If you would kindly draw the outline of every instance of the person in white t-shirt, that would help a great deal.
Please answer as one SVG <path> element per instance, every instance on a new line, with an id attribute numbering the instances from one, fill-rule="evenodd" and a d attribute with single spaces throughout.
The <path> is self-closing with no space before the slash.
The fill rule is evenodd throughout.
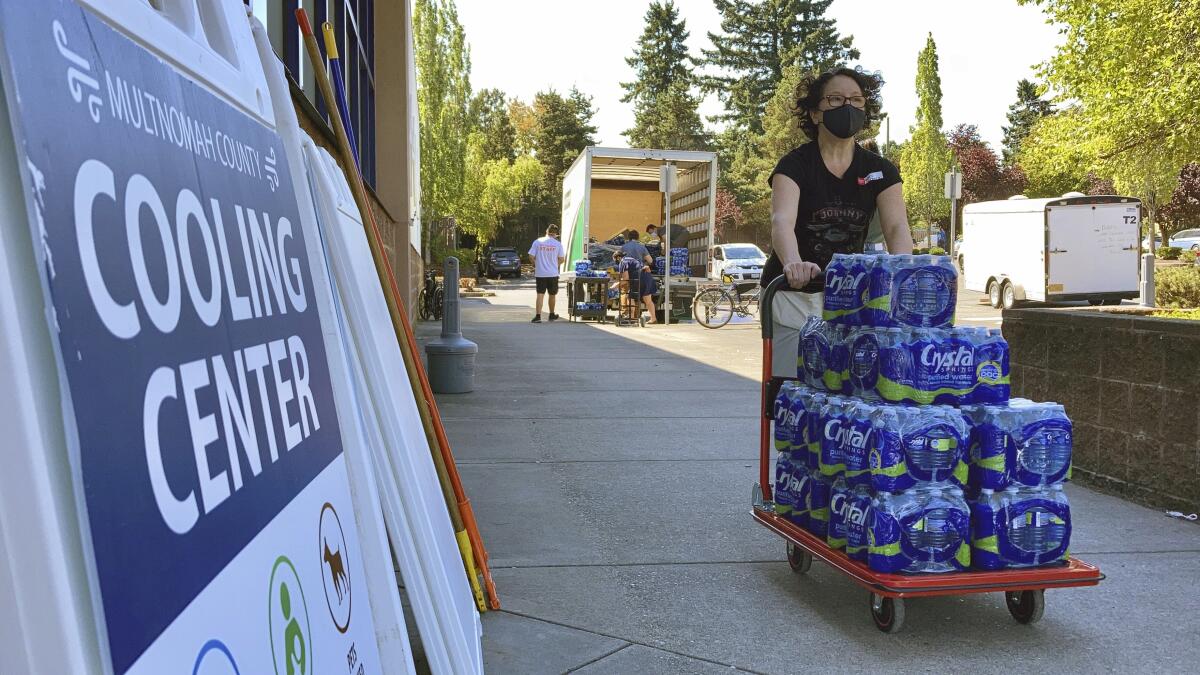
<path id="1" fill-rule="evenodd" d="M 534 260 L 537 297 L 536 302 L 536 313 L 532 320 L 533 323 L 540 323 L 544 296 L 549 293 L 549 320 L 554 321 L 559 318 L 555 311 L 556 296 L 558 292 L 559 268 L 565 261 L 565 250 L 558 239 L 559 229 L 557 225 L 550 225 L 546 231 L 546 235 L 534 241 L 528 253 Z"/>

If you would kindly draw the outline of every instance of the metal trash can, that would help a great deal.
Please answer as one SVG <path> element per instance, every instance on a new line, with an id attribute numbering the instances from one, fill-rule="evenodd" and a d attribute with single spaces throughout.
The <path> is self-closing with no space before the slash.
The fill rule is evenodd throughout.
<path id="1" fill-rule="evenodd" d="M 462 336 L 460 329 L 459 285 L 460 272 L 458 259 L 449 256 L 444 263 L 444 284 L 445 288 L 441 336 L 426 345 L 429 381 L 432 391 L 439 394 L 467 393 L 474 390 L 475 362 L 478 351 L 478 345 Z"/>

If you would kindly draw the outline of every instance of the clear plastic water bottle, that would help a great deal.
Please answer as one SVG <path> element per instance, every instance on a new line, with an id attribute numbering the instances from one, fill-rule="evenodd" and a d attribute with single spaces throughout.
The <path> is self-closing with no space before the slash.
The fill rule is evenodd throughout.
<path id="1" fill-rule="evenodd" d="M 877 255 L 871 269 L 868 287 L 868 299 L 864 316 L 864 325 L 879 327 L 891 327 L 896 325 L 891 315 L 891 300 L 892 284 L 898 256 L 886 255 Z"/>
<path id="2" fill-rule="evenodd" d="M 830 395 L 822 408 L 821 417 L 819 469 L 820 473 L 831 480 L 840 475 L 844 474 L 845 464 L 841 446 L 843 426 L 846 422 L 845 414 L 847 401 L 842 396 Z"/>
<path id="3" fill-rule="evenodd" d="M 848 370 L 851 394 L 867 401 L 882 401 L 875 387 L 878 383 L 881 345 L 881 337 L 886 334 L 879 329 L 870 327 L 858 327 L 852 331 L 848 340 Z"/>
<path id="4" fill-rule="evenodd" d="M 868 564 L 874 570 L 883 572 L 934 573 L 966 570 L 970 564 L 970 512 L 960 489 L 939 487 L 916 489 L 894 496 L 881 492 L 872 504 L 872 514 L 868 531 Z"/>
<path id="5" fill-rule="evenodd" d="M 1071 528 L 1070 508 L 1062 484 L 1033 488 L 1012 486 L 1005 490 L 1003 529 L 999 538 L 1000 557 L 1006 567 L 1030 567 L 1058 563 L 1068 558 Z"/>
<path id="6" fill-rule="evenodd" d="M 844 549 L 846 545 L 846 518 L 847 510 L 850 504 L 851 491 L 843 476 L 838 476 L 833 482 L 830 495 L 829 523 L 826 540 L 829 547 L 835 550 Z"/>
<path id="7" fill-rule="evenodd" d="M 1012 466 L 1012 479 L 1014 483 L 1027 486 L 1051 485 L 1067 479 L 1070 470 L 1073 441 L 1072 426 L 1063 406 L 1055 403 L 1040 403 L 1014 409 L 1020 426 L 1011 432 L 1015 442 L 1015 456 Z"/>
<path id="8" fill-rule="evenodd" d="M 819 472 L 811 472 L 810 477 L 808 499 L 808 531 L 815 536 L 823 539 L 827 537 L 830 517 L 830 503 L 833 480 Z"/>
<path id="9" fill-rule="evenodd" d="M 870 488 L 865 485 L 859 485 L 852 490 L 844 518 L 846 533 L 846 551 L 849 558 L 867 563 L 868 555 L 867 523 L 869 517 L 873 494 Z"/>
<path id="10" fill-rule="evenodd" d="M 808 388 L 802 396 L 806 411 L 802 438 L 806 451 L 806 467 L 811 471 L 819 470 L 820 447 L 823 429 L 823 417 L 822 412 L 828 401 L 828 397 L 825 393 Z"/>
<path id="11" fill-rule="evenodd" d="M 859 485 L 869 485 L 871 480 L 870 466 L 868 455 L 872 442 L 873 422 L 875 406 L 866 402 L 847 399 L 847 404 L 844 409 L 841 428 L 839 430 L 839 440 L 840 458 L 844 466 L 844 475 L 849 488 Z"/>

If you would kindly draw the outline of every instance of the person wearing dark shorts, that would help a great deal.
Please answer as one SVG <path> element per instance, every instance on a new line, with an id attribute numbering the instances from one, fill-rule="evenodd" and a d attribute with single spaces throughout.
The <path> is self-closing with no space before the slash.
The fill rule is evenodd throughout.
<path id="1" fill-rule="evenodd" d="M 558 292 L 559 268 L 565 261 L 565 250 L 558 239 L 559 229 L 557 225 L 549 225 L 544 236 L 534 241 L 529 251 L 529 255 L 534 258 L 536 286 L 536 310 L 532 322 L 541 323 L 541 312 L 545 295 L 549 294 L 549 320 L 554 321 L 559 318 L 555 311 L 556 296 Z"/>

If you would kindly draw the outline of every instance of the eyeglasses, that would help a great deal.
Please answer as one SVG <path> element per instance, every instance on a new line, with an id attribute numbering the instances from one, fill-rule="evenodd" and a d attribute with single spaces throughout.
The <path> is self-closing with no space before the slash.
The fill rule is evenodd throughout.
<path id="1" fill-rule="evenodd" d="M 834 94 L 823 97 L 831 108 L 837 108 L 842 106 L 849 102 L 854 108 L 864 109 L 867 101 L 866 97 L 861 95 L 848 97 Z"/>

